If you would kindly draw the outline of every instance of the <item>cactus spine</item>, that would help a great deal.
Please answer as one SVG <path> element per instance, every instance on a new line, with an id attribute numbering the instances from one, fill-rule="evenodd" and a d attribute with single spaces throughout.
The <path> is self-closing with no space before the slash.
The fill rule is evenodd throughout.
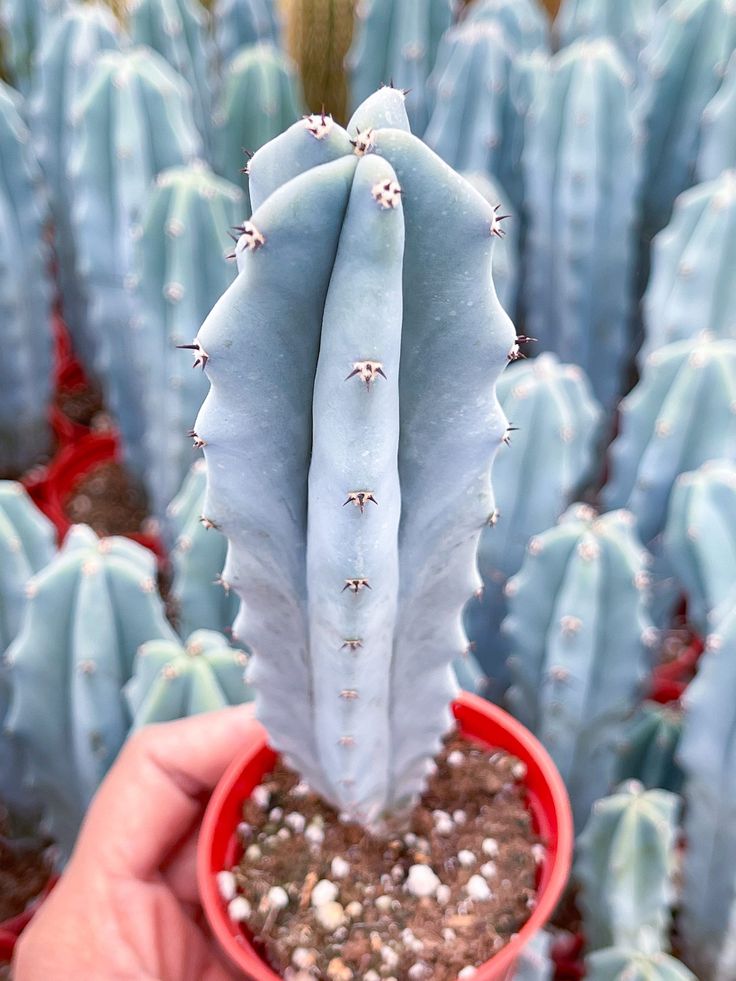
<path id="1" fill-rule="evenodd" d="M 450 0 L 360 0 L 357 6 L 353 42 L 346 61 L 350 82 L 351 106 L 355 109 L 380 86 L 390 84 L 408 90 L 406 107 L 412 131 L 418 134 L 424 133 L 429 117 L 427 82 L 434 66 L 440 41 L 452 21 L 452 5 Z"/>
<path id="2" fill-rule="evenodd" d="M 254 649 L 252 678 L 259 712 L 275 745 L 297 764 L 312 785 L 344 810 L 366 823 L 417 793 L 449 721 L 448 706 L 456 687 L 450 661 L 466 647 L 460 616 L 465 599 L 479 586 L 474 556 L 481 526 L 491 509 L 489 466 L 506 428 L 493 385 L 513 343 L 513 330 L 492 289 L 491 271 L 494 212 L 481 196 L 410 134 L 400 91 L 385 87 L 360 108 L 346 131 L 318 115 L 302 120 L 256 154 L 250 166 L 254 213 L 237 247 L 240 274 L 198 333 L 195 352 L 212 385 L 197 422 L 209 470 L 205 518 L 225 532 L 231 542 L 224 576 L 244 602 L 234 631 Z M 409 720 L 402 704 L 409 691 L 414 709 Z M 442 213 L 442 235 L 429 233 Z"/>
<path id="3" fill-rule="evenodd" d="M 170 721 L 252 700 L 252 694 L 245 681 L 246 654 L 230 647 L 223 635 L 207 630 L 197 630 L 183 644 L 169 639 L 159 639 L 146 642 L 138 649 L 132 677 L 125 686 L 124 692 L 132 720 L 132 731 L 152 723 Z"/>
<path id="4" fill-rule="evenodd" d="M 608 508 L 626 507 L 635 514 L 642 540 L 649 543 L 663 530 L 671 492 L 678 474 L 697 468 L 710 459 L 722 458 L 736 460 L 736 418 L 733 407 L 736 401 L 736 340 L 712 340 L 702 337 L 695 340 L 675 342 L 652 353 L 645 363 L 641 380 L 621 404 L 621 429 L 611 448 L 611 479 L 602 492 Z"/>
<path id="5" fill-rule="evenodd" d="M 526 326 L 544 349 L 555 351 L 562 360 L 580 364 L 589 378 L 595 395 L 608 411 L 613 408 L 623 387 L 633 335 L 632 316 L 633 271 L 637 245 L 636 220 L 640 174 L 637 121 L 633 110 L 631 78 L 614 46 L 604 38 L 589 42 L 579 41 L 553 58 L 547 86 L 537 86 L 527 121 L 522 159 L 528 229 L 525 246 L 527 285 L 525 292 Z"/>
<path id="6" fill-rule="evenodd" d="M 649 648 L 657 638 L 646 609 L 647 555 L 635 536 L 633 517 L 622 510 L 598 517 L 590 507 L 576 504 L 565 513 L 557 526 L 530 540 L 522 569 L 508 584 L 509 615 L 503 626 L 510 638 L 511 655 L 509 663 L 514 681 L 507 698 L 516 716 L 537 734 L 551 754 L 568 786 L 577 827 L 584 825 L 594 801 L 610 791 L 615 770 L 616 751 L 623 741 L 625 720 L 634 706 L 649 664 Z"/>
<path id="7" fill-rule="evenodd" d="M 465 615 L 466 628 L 482 667 L 491 679 L 491 692 L 496 699 L 502 695 L 509 682 L 505 665 L 509 642 L 499 628 L 508 610 L 504 591 L 508 579 L 520 570 L 529 539 L 543 532 L 555 523 L 592 469 L 601 410 L 592 398 L 587 381 L 578 366 L 560 364 L 554 354 L 543 354 L 534 360 L 517 362 L 509 366 L 498 381 L 498 395 L 505 414 L 518 429 L 508 445 L 502 446 L 494 466 L 496 520 L 482 531 L 477 562 L 483 582 L 483 594 L 468 603 Z"/>
<path id="8" fill-rule="evenodd" d="M 498 214 L 504 216 L 503 235 L 496 244 L 494 250 L 492 276 L 497 295 L 504 309 L 513 317 L 516 307 L 519 268 L 519 253 L 517 216 L 504 191 L 496 181 L 482 173 L 463 173 L 465 178 L 494 208 Z"/>
<path id="9" fill-rule="evenodd" d="M 694 337 L 706 330 L 716 337 L 736 337 L 736 284 L 732 273 L 736 256 L 734 246 L 736 239 L 736 171 L 726 171 L 715 180 L 692 188 L 677 200 L 670 224 L 654 238 L 652 272 L 643 303 L 646 334 L 638 358 L 641 366 L 649 353 L 673 341 Z"/>
<path id="10" fill-rule="evenodd" d="M 85 525 L 74 526 L 58 556 L 28 583 L 28 600 L 21 630 L 6 653 L 7 674 L 12 690 L 12 701 L 6 725 L 20 748 L 27 783 L 45 807 L 44 824 L 64 854 L 68 855 L 88 803 L 127 735 L 130 719 L 121 689 L 131 676 L 136 650 L 146 640 L 174 638 L 156 589 L 154 557 L 148 550 L 123 538 L 100 539 Z"/>
<path id="11" fill-rule="evenodd" d="M 679 960 L 665 953 L 645 954 L 638 951 L 621 948 L 612 948 L 595 952 L 586 958 L 586 978 L 590 981 L 699 981 Z"/>
<path id="12" fill-rule="evenodd" d="M 89 300 L 85 330 L 74 334 L 75 344 L 104 387 L 107 404 L 119 423 L 128 460 L 139 474 L 143 470 L 141 392 L 131 326 L 131 287 L 133 283 L 133 233 L 140 221 L 141 209 L 151 182 L 161 170 L 187 162 L 201 153 L 201 142 L 191 117 L 189 87 L 158 54 L 144 47 L 121 52 L 106 52 L 98 57 L 94 71 L 76 107 L 77 125 L 72 140 L 69 166 L 72 206 L 71 212 L 77 249 L 78 275 Z"/>
<path id="13" fill-rule="evenodd" d="M 635 779 L 648 789 L 660 788 L 679 794 L 682 784 L 683 774 L 675 758 L 682 730 L 682 711 L 676 707 L 645 701 L 627 726 L 617 769 L 617 780 Z"/>
<path id="14" fill-rule="evenodd" d="M 698 179 L 704 181 L 715 180 L 724 170 L 736 168 L 736 52 L 731 57 L 724 77 L 716 93 L 703 112 L 701 140 L 697 166 Z"/>
<path id="15" fill-rule="evenodd" d="M 671 923 L 670 908 L 674 900 L 675 849 L 680 801 L 675 794 L 659 789 L 646 791 L 637 781 L 630 781 L 618 787 L 614 794 L 596 802 L 578 843 L 575 873 L 581 886 L 580 903 L 584 915 L 585 933 L 588 948 L 594 950 L 611 946 L 628 948 L 649 954 L 668 948 Z"/>
<path id="16" fill-rule="evenodd" d="M 222 293 L 234 279 L 235 267 L 225 259 L 232 245 L 227 232 L 243 220 L 244 196 L 240 188 L 215 176 L 201 163 L 160 172 L 145 201 L 135 255 L 134 324 L 134 347 L 140 370 L 144 424 L 143 447 L 146 460 L 143 476 L 153 513 L 163 520 L 168 503 L 173 498 L 192 463 L 192 439 L 197 447 L 200 438 L 188 435 L 208 389 L 203 373 L 192 371 L 176 348 L 188 342 Z"/>
<path id="17" fill-rule="evenodd" d="M 0 475 L 15 477 L 35 463 L 52 447 L 48 415 L 52 385 L 52 341 L 50 325 L 50 285 L 47 278 L 48 257 L 43 242 L 47 203 L 41 191 L 41 171 L 29 145 L 29 132 L 22 117 L 23 105 L 19 96 L 8 86 L 0 82 L 0 224 L 0 314 L 3 326 L 3 355 L 0 367 Z"/>

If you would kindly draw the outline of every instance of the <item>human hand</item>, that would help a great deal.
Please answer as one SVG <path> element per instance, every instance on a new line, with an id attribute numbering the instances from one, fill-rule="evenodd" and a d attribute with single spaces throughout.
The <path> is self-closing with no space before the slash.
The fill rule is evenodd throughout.
<path id="1" fill-rule="evenodd" d="M 234 755 L 256 730 L 251 707 L 239 706 L 175 722 L 150 726 L 131 737 L 95 797 L 81 830 L 79 839 L 67 870 L 20 939 L 14 962 L 15 981 L 106 981 L 113 978 L 134 981 L 224 981 L 231 976 L 209 936 L 198 901 L 195 869 L 196 837 L 206 799 Z"/>

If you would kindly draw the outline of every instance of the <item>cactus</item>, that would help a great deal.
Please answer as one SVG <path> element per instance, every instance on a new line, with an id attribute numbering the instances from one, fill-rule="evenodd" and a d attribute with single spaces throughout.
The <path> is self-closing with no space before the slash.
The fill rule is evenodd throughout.
<path id="1" fill-rule="evenodd" d="M 316 108 L 323 106 L 340 123 L 344 122 L 347 110 L 347 81 L 344 68 L 344 63 L 352 39 L 354 15 L 354 0 L 286 0 L 286 20 L 287 48 L 299 69 L 307 105 Z"/>
<path id="2" fill-rule="evenodd" d="M 671 906 L 674 900 L 675 846 L 678 832 L 677 823 L 680 801 L 675 794 L 660 789 L 646 790 L 636 780 L 620 785 L 613 794 L 596 802 L 586 825 L 578 840 L 575 873 L 581 887 L 579 897 L 588 949 L 594 950 L 611 946 L 629 948 L 650 955 L 667 948 L 671 921 Z"/>
<path id="3" fill-rule="evenodd" d="M 6 649 L 18 632 L 25 603 L 25 587 L 28 580 L 51 560 L 55 551 L 55 532 L 51 523 L 35 506 L 21 484 L 11 481 L 0 481 L 0 548 L 2 577 L 0 581 L 0 653 Z"/>
<path id="4" fill-rule="evenodd" d="M 421 791 L 428 763 L 449 723 L 448 705 L 457 687 L 450 661 L 467 646 L 460 615 L 464 602 L 479 584 L 474 560 L 480 529 L 492 506 L 488 467 L 507 427 L 493 385 L 512 348 L 514 332 L 495 295 L 491 279 L 492 243 L 498 224 L 491 206 L 409 132 L 402 92 L 386 87 L 362 105 L 345 132 L 328 117 L 310 116 L 258 152 L 251 163 L 250 189 L 255 210 L 236 248 L 241 273 L 214 309 L 195 340 L 195 360 L 203 366 L 212 386 L 197 421 L 209 472 L 204 520 L 225 531 L 230 543 L 224 576 L 244 601 L 234 632 L 254 649 L 252 675 L 258 710 L 275 746 L 300 768 L 312 786 L 346 812 L 368 824 Z"/>
<path id="5" fill-rule="evenodd" d="M 2 50 L 4 65 L 14 86 L 24 93 L 29 89 L 35 64 L 36 50 L 43 37 L 45 30 L 65 7 L 65 0 L 3 0 L 0 10 L 0 46 Z"/>
<path id="6" fill-rule="evenodd" d="M 685 772 L 685 832 L 687 847 L 684 853 L 682 903 L 678 925 L 687 960 L 700 977 L 723 981 L 736 976 L 736 951 L 734 947 L 734 925 L 736 914 L 736 773 L 733 766 L 736 728 L 736 705 L 732 696 L 736 686 L 736 597 L 706 642 L 706 651 L 700 663 L 698 673 L 685 694 L 685 717 L 678 759 Z"/>
<path id="7" fill-rule="evenodd" d="M 143 476 L 153 513 L 163 520 L 166 509 L 192 464 L 192 439 L 188 435 L 207 390 L 206 378 L 188 366 L 175 346 L 187 343 L 234 277 L 235 269 L 225 258 L 232 245 L 227 231 L 244 218 L 244 195 L 239 188 L 215 176 L 202 163 L 162 171 L 147 196 L 141 219 L 141 232 L 136 244 L 133 304 L 135 314 L 134 347 L 140 370 L 144 422 L 143 449 L 146 461 Z"/>
<path id="8" fill-rule="evenodd" d="M 441 37 L 450 25 L 452 18 L 452 0 L 360 0 L 357 6 L 353 40 L 346 62 L 350 83 L 351 106 L 355 109 L 381 85 L 392 84 L 407 90 L 406 108 L 412 131 L 418 134 L 424 133 L 429 117 L 427 82 L 434 66 Z"/>
<path id="9" fill-rule="evenodd" d="M 223 85 L 214 122 L 213 147 L 215 169 L 230 180 L 236 180 L 241 173 L 243 186 L 247 188 L 244 153 L 250 154 L 281 133 L 302 114 L 302 97 L 292 64 L 289 59 L 271 44 L 258 44 L 238 51 L 225 67 Z"/>
<path id="10" fill-rule="evenodd" d="M 3 355 L 0 370 L 0 476 L 15 477 L 34 464 L 51 449 L 51 434 L 48 417 L 52 391 L 52 341 L 50 321 L 50 286 L 47 276 L 48 257 L 43 242 L 46 202 L 40 188 L 41 172 L 30 147 L 28 130 L 22 118 L 23 105 L 19 96 L 8 86 L 0 82 L 0 218 L 2 229 L 0 240 L 0 314 L 3 332 Z"/>
<path id="11" fill-rule="evenodd" d="M 526 284 L 525 295 L 526 327 L 544 349 L 555 351 L 561 359 L 582 365 L 591 382 L 595 395 L 607 410 L 612 409 L 623 389 L 633 335 L 633 283 L 637 244 L 636 214 L 640 176 L 638 129 L 633 107 L 631 78 L 613 45 L 606 39 L 576 43 L 553 58 L 547 86 L 538 86 L 527 123 L 522 158 L 528 231 L 525 244 Z"/>
<path id="12" fill-rule="evenodd" d="M 195 122 L 206 146 L 209 142 L 212 76 L 214 70 L 215 54 L 214 44 L 209 31 L 209 19 L 199 0 L 134 0 L 129 4 L 128 13 L 129 29 L 134 43 L 148 46 L 158 52 L 191 85 L 193 100 L 193 114 Z"/>
<path id="13" fill-rule="evenodd" d="M 477 0 L 468 7 L 464 17 L 464 23 L 494 23 L 500 26 L 507 40 L 517 53 L 549 49 L 549 27 L 548 20 L 535 0 Z"/>
<path id="14" fill-rule="evenodd" d="M 564 0 L 555 23 L 555 31 L 563 48 L 582 38 L 608 37 L 616 42 L 631 71 L 636 75 L 640 67 L 640 58 L 642 51 L 652 35 L 656 14 L 663 0 Z"/>
<path id="15" fill-rule="evenodd" d="M 41 800 L 45 808 L 44 825 L 67 856 L 88 803 L 127 735 L 130 718 L 121 689 L 131 676 L 134 656 L 141 643 L 155 638 L 174 639 L 173 629 L 166 622 L 155 582 L 155 561 L 150 551 L 123 538 L 99 539 L 87 526 L 76 525 L 69 534 L 62 550 L 27 586 L 28 599 L 21 630 L 6 653 L 6 673 L 12 689 L 12 702 L 5 726 L 18 744 L 25 772 L 25 782 Z"/>
<path id="16" fill-rule="evenodd" d="M 664 552 L 687 597 L 688 619 L 703 636 L 709 631 L 711 614 L 727 601 L 736 580 L 736 464 L 723 460 L 715 460 L 705 464 L 697 471 L 680 475 L 672 493 L 663 540 Z"/>
<path id="17" fill-rule="evenodd" d="M 492 276 L 497 295 L 504 309 L 513 317 L 516 308 L 519 268 L 519 252 L 517 218 L 505 192 L 498 183 L 483 173 L 463 173 L 465 178 L 499 213 L 505 215 L 504 235 L 496 244 L 494 250 Z"/>
<path id="18" fill-rule="evenodd" d="M 168 519 L 175 542 L 171 555 L 174 575 L 171 592 L 177 611 L 177 626 L 182 637 L 186 637 L 195 630 L 201 628 L 226 633 L 230 631 L 238 609 L 238 601 L 235 593 L 222 587 L 221 576 L 226 557 L 227 541 L 216 529 L 206 529 L 201 521 L 206 483 L 206 469 L 203 460 L 198 460 L 192 467 L 179 493 L 169 506 Z"/>
<path id="19" fill-rule="evenodd" d="M 146 642 L 138 649 L 132 678 L 125 684 L 124 693 L 132 719 L 132 732 L 150 723 L 171 721 L 188 716 L 250 701 L 253 696 L 245 681 L 246 654 L 229 646 L 225 638 L 216 632 L 202 629 L 193 633 L 184 644 L 168 639 L 157 639 Z"/>
<path id="20" fill-rule="evenodd" d="M 504 372 L 498 383 L 498 395 L 505 414 L 518 429 L 508 446 L 502 446 L 495 464 L 496 506 L 498 521 L 483 530 L 478 553 L 478 564 L 483 583 L 483 595 L 471 600 L 465 611 L 465 625 L 479 661 L 491 680 L 491 694 L 499 700 L 509 683 L 506 665 L 509 641 L 499 628 L 508 610 L 504 590 L 509 578 L 520 570 L 529 539 L 552 527 L 592 469 L 601 410 L 592 398 L 587 381 L 578 366 L 560 365 L 554 354 L 544 354 L 531 361 L 518 361 Z"/>
<path id="21" fill-rule="evenodd" d="M 701 117 L 705 108 L 718 89 L 730 55 L 736 45 L 736 10 L 730 0 L 673 0 L 660 8 L 655 20 L 652 37 L 642 54 L 645 71 L 638 110 L 643 119 L 647 135 L 644 164 L 643 204 L 645 237 L 649 239 L 667 224 L 676 197 L 693 183 L 699 146 Z"/>
<path id="22" fill-rule="evenodd" d="M 638 357 L 641 366 L 651 352 L 673 341 L 694 337 L 706 329 L 715 336 L 736 338 L 736 283 L 733 276 L 735 257 L 732 253 L 736 236 L 736 171 L 727 171 L 714 181 L 699 185 L 684 193 L 676 203 L 671 223 L 654 238 L 652 272 L 643 303 L 646 332 Z"/>
<path id="23" fill-rule="evenodd" d="M 509 635 L 511 654 L 509 662 L 514 682 L 507 699 L 517 717 L 537 734 L 553 757 L 568 787 L 578 828 L 587 820 L 593 802 L 610 791 L 616 765 L 616 751 L 624 739 L 625 721 L 634 706 L 651 659 L 649 648 L 657 639 L 646 609 L 647 555 L 635 535 L 633 516 L 622 510 L 599 517 L 586 505 L 573 505 L 555 527 L 531 539 L 523 565 L 507 587 L 509 614 L 503 626 Z"/>
<path id="24" fill-rule="evenodd" d="M 102 5 L 73 3 L 49 28 L 38 53 L 37 67 L 30 105 L 31 129 L 39 159 L 49 189 L 61 298 L 65 319 L 72 327 L 84 321 L 85 313 L 83 294 L 77 280 L 75 251 L 69 211 L 70 206 L 66 173 L 73 120 L 73 108 L 93 72 L 96 55 L 105 50 L 116 50 L 119 46 L 118 28 L 114 16 Z"/>
<path id="25" fill-rule="evenodd" d="M 216 0 L 216 10 L 213 20 L 215 39 L 220 65 L 231 59 L 240 48 L 260 43 L 269 43 L 279 46 L 281 32 L 277 0 Z"/>
<path id="26" fill-rule="evenodd" d="M 142 47 L 123 52 L 106 52 L 98 57 L 93 73 L 76 106 L 77 124 L 71 139 L 69 170 L 72 220 L 77 248 L 78 274 L 88 299 L 87 321 L 83 331 L 73 331 L 75 345 L 102 384 L 107 404 L 120 426 L 127 458 L 139 474 L 143 470 L 141 394 L 130 322 L 133 257 L 133 232 L 140 220 L 141 207 L 153 178 L 165 168 L 179 165 L 199 155 L 202 146 L 190 113 L 190 94 L 186 84 L 157 53 Z"/>
<path id="27" fill-rule="evenodd" d="M 715 180 L 724 170 L 736 168 L 736 52 L 730 58 L 727 70 L 719 88 L 703 112 L 701 127 L 701 139 L 697 165 L 697 176 L 700 181 Z"/>
<path id="28" fill-rule="evenodd" d="M 649 543 L 663 530 L 671 492 L 678 474 L 697 468 L 710 459 L 722 458 L 736 460 L 736 418 L 733 407 L 736 396 L 736 340 L 711 340 L 702 336 L 692 341 L 679 341 L 653 352 L 646 361 L 641 380 L 621 404 L 621 427 L 611 451 L 611 478 L 602 491 L 607 508 L 627 507 L 635 514 L 642 540 Z"/>
<path id="29" fill-rule="evenodd" d="M 645 700 L 627 727 L 617 769 L 617 780 L 634 779 L 641 782 L 647 789 L 661 788 L 676 793 L 680 792 L 683 779 L 683 774 L 675 758 L 682 730 L 682 711 L 670 705 L 663 705 Z"/>
<path id="30" fill-rule="evenodd" d="M 695 975 L 691 973 L 685 965 L 668 954 L 662 952 L 647 954 L 623 948 L 613 948 L 595 952 L 586 958 L 586 981 L 698 981 Z"/>

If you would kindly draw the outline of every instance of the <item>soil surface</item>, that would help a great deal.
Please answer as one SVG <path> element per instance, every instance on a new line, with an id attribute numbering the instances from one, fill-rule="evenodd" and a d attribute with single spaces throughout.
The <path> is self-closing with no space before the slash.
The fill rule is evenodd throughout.
<path id="1" fill-rule="evenodd" d="M 122 465 L 114 462 L 107 462 L 96 467 L 78 483 L 65 503 L 64 509 L 70 521 L 89 525 L 101 536 L 120 535 L 143 532 L 148 515 L 148 509 L 144 492 L 133 483 Z"/>
<path id="2" fill-rule="evenodd" d="M 4 821 L 0 821 L 0 923 L 16 916 L 23 912 L 29 903 L 39 895 L 47 884 L 51 871 L 45 854 L 49 843 L 30 839 L 15 839 L 10 837 L 10 828 Z"/>
<path id="3" fill-rule="evenodd" d="M 217 881 L 232 918 L 244 922 L 272 967 L 286 979 L 340 981 L 422 981 L 448 981 L 468 977 L 513 937 L 530 915 L 536 901 L 537 868 L 544 856 L 544 846 L 535 835 L 525 801 L 525 764 L 511 756 L 452 735 L 436 760 L 437 768 L 422 799 L 400 831 L 381 838 L 369 837 L 359 825 L 345 822 L 281 763 L 243 806 L 243 821 L 237 830 L 246 851 L 239 867 L 221 872 Z"/>
<path id="4" fill-rule="evenodd" d="M 97 387 L 90 385 L 57 391 L 56 401 L 58 408 L 71 420 L 77 424 L 95 429 L 108 429 L 111 423 L 105 413 L 101 393 Z"/>

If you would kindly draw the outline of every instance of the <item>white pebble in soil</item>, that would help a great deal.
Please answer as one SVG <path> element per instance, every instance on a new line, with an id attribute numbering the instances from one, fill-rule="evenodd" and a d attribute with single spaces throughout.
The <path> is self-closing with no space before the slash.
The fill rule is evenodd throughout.
<path id="1" fill-rule="evenodd" d="M 449 886 L 445 884 L 441 884 L 437 889 L 436 894 L 437 903 L 442 907 L 446 907 L 450 901 L 451 897 L 451 890 Z"/>
<path id="2" fill-rule="evenodd" d="M 260 785 L 253 789 L 251 796 L 252 799 L 261 809 L 266 810 L 269 805 L 271 797 L 271 793 L 268 789 L 261 785 Z"/>
<path id="3" fill-rule="evenodd" d="M 467 817 L 465 811 L 459 809 L 454 811 L 452 815 L 453 821 L 457 824 L 461 825 L 466 823 Z"/>
<path id="4" fill-rule="evenodd" d="M 437 890 L 441 883 L 438 877 L 430 867 L 426 865 L 417 864 L 410 867 L 406 886 L 407 890 L 413 895 L 419 898 L 432 896 L 436 894 Z"/>
<path id="5" fill-rule="evenodd" d="M 305 797 L 309 794 L 310 790 L 309 785 L 302 781 L 295 785 L 292 789 L 290 793 L 293 797 L 297 798 L 301 798 Z"/>
<path id="6" fill-rule="evenodd" d="M 283 815 L 283 809 L 279 807 L 275 807 L 270 811 L 269 816 L 269 820 L 274 822 L 278 822 L 282 819 Z"/>
<path id="7" fill-rule="evenodd" d="M 484 854 L 492 858 L 497 857 L 499 853 L 499 847 L 497 841 L 492 838 L 483 839 L 482 848 Z"/>
<path id="8" fill-rule="evenodd" d="M 363 911 L 363 907 L 361 903 L 356 900 L 352 900 L 345 909 L 346 914 L 352 919 L 356 919 L 362 915 Z"/>
<path id="9" fill-rule="evenodd" d="M 318 906 L 316 910 L 316 917 L 321 926 L 328 932 L 334 931 L 343 926 L 346 920 L 345 911 L 343 907 L 339 902 L 331 901 Z"/>
<path id="10" fill-rule="evenodd" d="M 324 840 L 324 831 L 319 825 L 312 823 L 306 829 L 304 836 L 310 844 L 317 845 L 321 844 Z"/>
<path id="11" fill-rule="evenodd" d="M 447 758 L 447 762 L 451 767 L 455 767 L 459 766 L 463 764 L 465 760 L 465 756 L 462 752 L 458 750 L 454 750 L 449 754 Z"/>
<path id="12" fill-rule="evenodd" d="M 288 906 L 289 902 L 288 896 L 285 890 L 280 886 L 274 886 L 267 892 L 267 904 L 273 909 L 280 910 Z"/>
<path id="13" fill-rule="evenodd" d="M 251 914 L 251 905 L 245 897 L 241 896 L 237 896 L 228 903 L 228 914 L 231 920 L 235 922 L 242 922 L 247 920 Z"/>
<path id="14" fill-rule="evenodd" d="M 457 858 L 461 866 L 468 868 L 477 864 L 477 858 L 473 852 L 466 849 L 458 852 Z"/>
<path id="15" fill-rule="evenodd" d="M 492 893 L 487 883 L 483 877 L 476 874 L 471 877 L 466 886 L 467 893 L 470 899 L 478 901 L 483 901 L 491 899 Z"/>
<path id="16" fill-rule="evenodd" d="M 398 965 L 400 960 L 399 956 L 390 946 L 383 945 L 380 952 L 381 959 L 386 966 L 390 969 L 395 969 Z"/>
<path id="17" fill-rule="evenodd" d="M 296 947 L 292 954 L 292 963 L 298 968 L 307 969 L 313 966 L 316 962 L 316 957 L 314 951 L 303 947 Z"/>
<path id="18" fill-rule="evenodd" d="M 465 966 L 459 973 L 458 977 L 462 979 L 463 978 L 468 978 L 474 976 L 477 972 L 475 967 L 471 966 Z"/>
<path id="19" fill-rule="evenodd" d="M 245 856 L 248 860 L 252 861 L 256 861 L 262 857 L 262 852 L 260 847 L 256 844 L 252 844 L 246 849 Z"/>
<path id="20" fill-rule="evenodd" d="M 321 879 L 314 887 L 311 894 L 311 903 L 314 907 L 318 907 L 336 900 L 339 892 L 338 886 L 326 879 Z"/>
<path id="21" fill-rule="evenodd" d="M 544 860 L 546 856 L 546 850 L 544 845 L 540 843 L 536 843 L 532 845 L 532 854 L 536 864 L 541 864 Z"/>
<path id="22" fill-rule="evenodd" d="M 285 816 L 285 824 L 293 831 L 298 834 L 302 832 L 305 828 L 306 820 L 304 816 L 297 812 L 291 812 Z"/>
<path id="23" fill-rule="evenodd" d="M 237 891 L 235 875 L 230 871 L 224 870 L 216 874 L 216 881 L 219 893 L 222 899 L 227 902 L 233 899 L 236 895 Z"/>
<path id="24" fill-rule="evenodd" d="M 331 866 L 331 874 L 336 878 L 341 879 L 347 877 L 350 871 L 351 866 L 345 859 L 340 856 L 335 856 L 332 861 Z"/>
<path id="25" fill-rule="evenodd" d="M 385 913 L 389 912 L 392 908 L 393 901 L 391 897 L 386 895 L 381 895 L 376 898 L 375 902 L 375 906 L 380 912 Z"/>
<path id="26" fill-rule="evenodd" d="M 483 864 L 480 868 L 480 872 L 486 879 L 493 878 L 497 875 L 497 867 L 495 863 L 490 861 Z"/>

